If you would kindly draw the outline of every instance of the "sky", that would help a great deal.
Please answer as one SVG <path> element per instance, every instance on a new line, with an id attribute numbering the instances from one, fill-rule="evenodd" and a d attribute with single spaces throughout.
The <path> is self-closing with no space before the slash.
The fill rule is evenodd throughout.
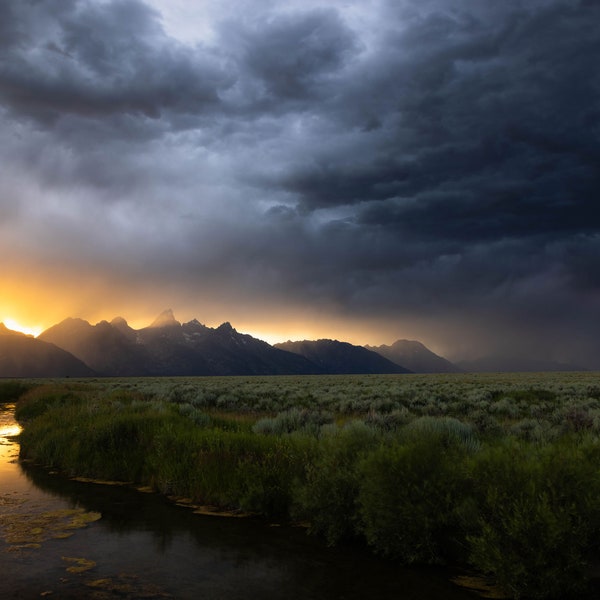
<path id="1" fill-rule="evenodd" d="M 512 353 L 600 369 L 600 5 L 596 0 L 276 0 L 2 0 L 0 12 L 0 320 L 39 330 L 70 316 L 96 321 L 121 316 L 141 328 L 168 307 L 181 322 L 195 318 L 212 327 L 229 320 L 237 330 L 268 340 L 333 338 L 360 344 L 389 344 L 400 338 L 417 339 L 451 360 Z"/>

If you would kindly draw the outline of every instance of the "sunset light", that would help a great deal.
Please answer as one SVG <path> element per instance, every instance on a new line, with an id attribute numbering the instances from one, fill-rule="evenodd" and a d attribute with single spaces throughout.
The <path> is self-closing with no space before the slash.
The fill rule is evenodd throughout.
<path id="1" fill-rule="evenodd" d="M 43 330 L 43 327 L 37 326 L 25 326 L 14 320 L 6 317 L 3 321 L 6 327 L 11 330 L 16 331 L 37 337 Z"/>
<path id="2" fill-rule="evenodd" d="M 497 371 L 509 356 L 521 368 L 600 369 L 599 279 L 600 215 L 596 205 L 600 184 L 595 157 L 599 102 L 597 66 L 600 3 L 571 0 L 484 2 L 402 0 L 326 2 L 322 0 L 242 1 L 145 0 L 46 2 L 3 1 L 0 61 L 0 317 L 8 327 L 36 336 L 69 318 L 95 325 L 121 316 L 133 330 L 146 328 L 168 306 L 181 324 L 194 319 L 211 328 L 228 321 L 234 329 L 273 343 L 309 339 L 335 339 L 359 345 L 389 345 L 400 339 L 419 341 L 450 360 Z"/>
<path id="3" fill-rule="evenodd" d="M 600 537 L 600 144 L 600 0 L 229 0 L 0 0 L 0 597 L 150 597 L 383 598 L 472 600 L 474 592 L 508 598 L 599 598 L 598 541 Z M 296 523 L 308 524 L 312 535 L 289 529 Z"/>

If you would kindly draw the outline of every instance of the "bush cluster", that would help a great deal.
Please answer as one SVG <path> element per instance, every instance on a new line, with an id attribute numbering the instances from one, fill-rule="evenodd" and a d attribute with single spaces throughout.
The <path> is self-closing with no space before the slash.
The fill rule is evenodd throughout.
<path id="1" fill-rule="evenodd" d="M 492 380 L 478 389 L 477 382 L 450 382 L 463 393 L 430 386 L 425 378 L 414 380 L 406 390 L 400 378 L 322 378 L 325 401 L 319 405 L 316 379 L 303 391 L 285 385 L 289 378 L 247 381 L 251 391 L 244 392 L 244 383 L 203 380 L 173 380 L 173 390 L 150 391 L 142 380 L 47 385 L 31 389 L 19 400 L 16 417 L 26 424 L 20 440 L 22 455 L 71 475 L 128 481 L 153 486 L 157 491 L 227 508 L 256 512 L 262 515 L 308 522 L 311 530 L 333 544 L 346 540 L 361 540 L 380 555 L 408 564 L 465 564 L 491 576 L 513 597 L 558 598 L 577 593 L 585 586 L 589 561 L 597 554 L 600 529 L 600 445 L 595 422 L 600 394 L 586 382 L 554 383 L 550 391 L 528 382 L 525 388 Z M 351 411 L 340 396 L 342 387 L 352 390 Z M 419 392 L 419 385 L 435 394 L 434 401 Z"/>
<path id="2" fill-rule="evenodd" d="M 595 373 L 551 373 L 537 374 L 523 373 L 519 374 L 476 374 L 332 376 L 145 378 L 91 380 L 86 384 L 135 393 L 144 398 L 191 406 L 200 411 L 220 411 L 271 417 L 290 411 L 309 412 L 371 421 L 371 425 L 390 430 L 423 416 L 452 417 L 474 425 L 479 433 L 554 440 L 569 431 L 600 433 L 600 390 Z"/>

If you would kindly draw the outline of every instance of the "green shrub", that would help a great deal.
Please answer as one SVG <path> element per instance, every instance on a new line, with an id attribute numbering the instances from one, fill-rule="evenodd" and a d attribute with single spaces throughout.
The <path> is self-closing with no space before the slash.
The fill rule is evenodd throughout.
<path id="1" fill-rule="evenodd" d="M 212 424 L 212 420 L 209 414 L 205 412 L 200 410 L 193 404 L 184 403 L 179 406 L 179 413 L 183 416 L 191 420 L 196 426 L 201 427 L 210 427 Z"/>
<path id="2" fill-rule="evenodd" d="M 424 439 L 429 443 L 440 444 L 445 447 L 449 447 L 457 445 L 461 446 L 471 451 L 476 451 L 480 446 L 480 442 L 473 426 L 469 424 L 452 417 L 439 417 L 423 416 L 409 423 L 402 432 L 402 436 L 409 441 L 419 442 Z"/>
<path id="3" fill-rule="evenodd" d="M 422 430 L 420 439 L 399 442 L 387 447 L 382 447 L 367 457 L 361 464 L 359 473 L 360 487 L 358 502 L 362 529 L 367 541 L 379 554 L 398 559 L 405 563 L 440 563 L 461 553 L 462 525 L 461 514 L 469 500 L 465 493 L 465 474 L 462 466 L 467 450 L 458 444 L 448 446 L 438 432 L 426 433 Z"/>
<path id="4" fill-rule="evenodd" d="M 324 536 L 328 543 L 332 545 L 343 539 L 355 537 L 359 531 L 358 524 L 358 494 L 360 486 L 360 475 L 358 468 L 360 460 L 379 443 L 376 432 L 362 422 L 354 421 L 342 428 L 331 429 L 328 435 L 324 435 L 319 441 L 317 457 L 306 466 L 306 481 L 296 492 L 293 513 L 296 518 L 309 520 L 310 524 L 310 531 Z"/>
<path id="5" fill-rule="evenodd" d="M 484 436 L 487 438 L 499 437 L 503 432 L 503 428 L 497 419 L 487 410 L 475 409 L 470 413 L 469 418 L 470 421 L 479 435 Z"/>
<path id="6" fill-rule="evenodd" d="M 520 442 L 508 440 L 503 444 L 487 448 L 476 458 L 472 473 L 479 517 L 479 532 L 469 537 L 471 563 L 478 569 L 494 575 L 502 587 L 516 598 L 524 597 L 541 598 L 561 597 L 579 590 L 585 583 L 585 558 L 588 553 L 591 536 L 598 532 L 600 483 L 596 465 L 585 457 L 584 449 L 574 444 L 565 443 L 542 447 Z"/>
<path id="7" fill-rule="evenodd" d="M 396 431 L 403 426 L 409 423 L 415 418 L 409 410 L 403 407 L 401 409 L 393 410 L 388 413 L 371 412 L 365 417 L 364 422 L 368 425 L 377 429 L 383 432 L 392 432 Z"/>
<path id="8" fill-rule="evenodd" d="M 548 421 L 537 419 L 525 418 L 511 426 L 509 430 L 510 435 L 526 441 L 542 443 L 550 439 L 555 435 L 551 425 Z"/>
<path id="9" fill-rule="evenodd" d="M 43 385 L 27 390 L 17 403 L 17 418 L 26 423 L 20 439 L 22 455 L 74 475 L 133 481 L 153 486 L 159 491 L 204 503 L 311 521 L 311 530 L 324 536 L 329 543 L 362 536 L 378 553 L 409 563 L 465 562 L 492 576 L 514 597 L 563 598 L 585 586 L 586 560 L 598 553 L 600 534 L 600 440 L 600 409 L 593 374 L 522 375 L 376 377 L 220 378 L 109 380 Z M 8 382 L 0 382 L 0 394 L 12 399 L 21 390 Z"/>
<path id="10" fill-rule="evenodd" d="M 246 437 L 246 443 L 240 447 L 240 458 L 237 465 L 236 479 L 239 483 L 238 501 L 241 508 L 272 517 L 289 518 L 294 500 L 295 491 L 304 479 L 307 464 L 312 464 L 316 441 L 312 437 L 296 435 L 275 438 L 254 435 Z"/>
<path id="11" fill-rule="evenodd" d="M 322 426 L 333 422 L 333 417 L 329 414 L 325 412 L 294 408 L 280 413 L 276 417 L 270 418 L 263 418 L 257 421 L 253 428 L 253 432 L 261 434 L 282 435 L 294 432 L 300 432 L 316 436 L 318 436 Z"/>

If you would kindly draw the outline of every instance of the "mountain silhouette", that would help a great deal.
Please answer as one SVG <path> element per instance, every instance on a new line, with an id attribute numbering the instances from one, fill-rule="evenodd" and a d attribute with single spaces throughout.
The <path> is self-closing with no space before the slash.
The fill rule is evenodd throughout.
<path id="1" fill-rule="evenodd" d="M 366 348 L 335 340 L 323 339 L 314 341 L 308 340 L 275 344 L 276 348 L 296 353 L 306 358 L 320 367 L 324 372 L 332 374 L 375 374 L 410 373 L 411 371 Z"/>
<path id="2" fill-rule="evenodd" d="M 0 377 L 20 378 L 55 377 L 81 377 L 94 376 L 95 372 L 75 356 L 53 344 L 42 341 L 21 333 L 10 330 L 4 324 L 0 322 Z"/>
<path id="3" fill-rule="evenodd" d="M 98 373 L 109 376 L 188 376 L 214 375 L 314 374 L 323 372 L 319 367 L 302 357 L 274 347 L 249 335 L 237 332 L 228 322 L 216 328 L 207 327 L 195 319 L 183 324 L 175 319 L 172 310 L 168 309 L 160 314 L 149 326 L 138 330 L 133 329 L 120 317 L 93 325 L 81 319 L 69 318 L 43 332 L 38 339 L 56 344 L 78 357 Z"/>
<path id="4" fill-rule="evenodd" d="M 446 359 L 435 354 L 420 342 L 416 341 L 400 339 L 395 342 L 390 346 L 382 345 L 377 347 L 365 346 L 369 350 L 376 352 L 395 363 L 400 364 L 405 367 L 416 373 L 444 373 L 461 372 L 461 369 Z"/>
<path id="5" fill-rule="evenodd" d="M 46 330 L 37 338 L 9 329 L 0 322 L 0 377 L 123 376 L 285 375 L 324 374 L 438 373 L 495 371 L 499 372 L 584 370 L 577 366 L 517 356 L 493 356 L 454 364 L 431 351 L 418 341 L 399 339 L 390 346 L 355 346 L 346 342 L 328 339 L 293 341 L 271 345 L 264 341 L 239 332 L 228 321 L 213 329 L 195 319 L 181 324 L 170 309 L 162 311 L 147 327 L 135 330 L 120 316 L 109 322 L 104 320 L 94 325 L 80 318 L 67 318 Z"/>
<path id="6" fill-rule="evenodd" d="M 115 376 L 140 376 L 153 374 L 150 368 L 150 358 L 146 349 L 137 344 L 137 335 L 133 329 L 129 328 L 124 319 L 115 319 L 111 322 L 102 321 L 94 326 L 82 319 L 74 318 L 67 318 L 39 335 L 37 339 L 52 343 L 74 355 L 100 374 Z"/>

